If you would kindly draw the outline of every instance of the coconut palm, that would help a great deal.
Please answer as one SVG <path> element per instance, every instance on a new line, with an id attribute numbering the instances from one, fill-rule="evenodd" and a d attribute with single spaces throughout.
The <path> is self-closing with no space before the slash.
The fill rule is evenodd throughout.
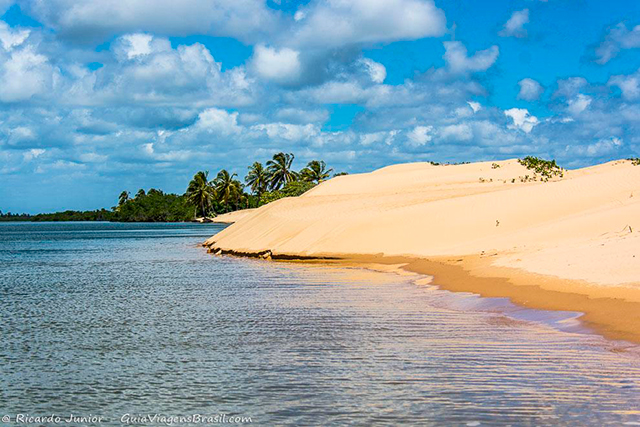
<path id="1" fill-rule="evenodd" d="M 215 198 L 216 194 L 215 190 L 208 181 L 208 171 L 199 171 L 194 176 L 189 185 L 185 194 L 188 200 L 197 207 L 200 207 L 200 212 L 204 218 L 205 217 L 212 200 Z"/>
<path id="2" fill-rule="evenodd" d="M 231 174 L 223 168 L 214 179 L 213 184 L 217 193 L 219 202 L 227 206 L 232 205 L 237 206 L 243 195 L 243 186 L 238 180 L 234 179 L 238 174 Z"/>
<path id="3" fill-rule="evenodd" d="M 129 200 L 129 196 L 130 196 L 129 192 L 123 190 L 119 197 L 118 206 L 121 206 Z"/>
<path id="4" fill-rule="evenodd" d="M 272 160 L 267 161 L 267 169 L 270 176 L 270 189 L 275 190 L 279 189 L 284 185 L 292 181 L 297 181 L 297 175 L 295 171 L 291 170 L 292 163 L 295 156 L 291 153 L 286 154 L 281 152 L 274 155 Z"/>
<path id="5" fill-rule="evenodd" d="M 259 197 L 267 190 L 269 183 L 269 175 L 267 171 L 260 162 L 254 162 L 253 165 L 248 168 L 249 172 L 245 178 L 245 181 L 252 191 L 255 194 Z"/>
<path id="6" fill-rule="evenodd" d="M 324 161 L 313 160 L 309 162 L 305 168 L 301 170 L 300 174 L 303 180 L 310 182 L 314 182 L 318 184 L 330 177 L 330 175 L 333 170 L 332 168 L 326 170 L 326 165 Z"/>

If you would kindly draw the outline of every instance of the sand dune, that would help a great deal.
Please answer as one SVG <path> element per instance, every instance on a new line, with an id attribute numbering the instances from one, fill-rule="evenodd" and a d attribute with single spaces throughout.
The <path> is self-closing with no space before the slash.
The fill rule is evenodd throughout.
<path id="1" fill-rule="evenodd" d="M 514 160 L 509 161 L 437 166 L 426 163 L 403 164 L 384 168 L 370 173 L 337 177 L 326 182 L 300 197 L 282 199 L 236 218 L 237 222 L 205 242 L 215 250 L 248 253 L 269 251 L 274 255 L 350 257 L 357 255 L 447 260 L 453 257 L 486 258 L 481 274 L 491 276 L 491 266 L 503 278 L 508 269 L 531 273 L 584 283 L 581 287 L 566 285 L 566 289 L 587 295 L 606 296 L 608 292 L 629 301 L 640 302 L 640 168 L 627 161 L 617 161 L 583 169 L 567 171 L 562 178 L 557 177 L 546 182 L 531 180 L 534 173 Z M 552 288 L 562 291 L 565 283 L 555 281 Z"/>

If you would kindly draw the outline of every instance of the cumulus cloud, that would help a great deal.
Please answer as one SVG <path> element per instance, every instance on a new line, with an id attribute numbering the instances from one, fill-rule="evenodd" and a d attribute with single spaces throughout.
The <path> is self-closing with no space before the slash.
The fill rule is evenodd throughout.
<path id="1" fill-rule="evenodd" d="M 504 111 L 504 114 L 512 119 L 513 123 L 512 127 L 522 130 L 526 133 L 530 133 L 533 129 L 539 122 L 536 116 L 531 115 L 527 109 L 512 108 L 508 110 Z"/>
<path id="2" fill-rule="evenodd" d="M 52 90 L 59 76 L 58 70 L 50 64 L 47 57 L 36 52 L 32 46 L 27 46 L 12 51 L 7 55 L 0 55 L 0 79 L 3 83 L 0 87 L 0 101 L 5 102 L 14 102 L 27 100 L 35 95 L 48 92 Z"/>
<path id="3" fill-rule="evenodd" d="M 527 36 L 527 31 L 523 26 L 529 22 L 529 12 L 528 8 L 523 10 L 514 12 L 509 19 L 505 24 L 503 28 L 499 33 L 500 36 L 505 37 L 513 37 L 522 38 Z"/>
<path id="4" fill-rule="evenodd" d="M 635 73 L 630 75 L 620 75 L 612 76 L 609 80 L 608 84 L 613 86 L 617 86 L 621 91 L 624 98 L 631 101 L 635 100 L 640 99 L 640 70 Z"/>
<path id="5" fill-rule="evenodd" d="M 572 115 L 577 115 L 581 113 L 588 108 L 592 101 L 592 100 L 589 96 L 582 94 L 578 94 L 575 98 L 568 100 L 567 107 L 567 111 Z"/>
<path id="6" fill-rule="evenodd" d="M 493 65 L 497 59 L 499 53 L 499 49 L 496 45 L 485 50 L 477 51 L 473 56 L 468 56 L 466 47 L 460 41 L 451 41 L 449 42 L 444 42 L 445 51 L 444 58 L 449 69 L 454 73 L 461 73 L 485 71 Z"/>
<path id="7" fill-rule="evenodd" d="M 482 109 L 482 107 L 480 103 L 473 101 L 468 101 L 467 103 L 470 107 L 474 113 L 476 113 Z"/>
<path id="8" fill-rule="evenodd" d="M 299 79 L 301 71 L 300 55 L 298 51 L 287 48 L 278 49 L 261 45 L 256 45 L 252 61 L 252 66 L 258 75 L 266 79 L 281 83 L 292 83 Z"/>
<path id="9" fill-rule="evenodd" d="M 407 138 L 410 144 L 416 146 L 420 146 L 424 145 L 432 140 L 433 136 L 430 134 L 433 130 L 433 126 L 416 126 L 407 134 Z"/>
<path id="10" fill-rule="evenodd" d="M 320 134 L 320 130 L 317 126 L 312 124 L 302 125 L 283 123 L 269 123 L 267 124 L 261 124 L 252 126 L 251 129 L 255 131 L 263 131 L 271 139 L 282 139 L 293 142 L 304 140 L 307 140 Z"/>
<path id="11" fill-rule="evenodd" d="M 142 31 L 165 35 L 183 36 L 196 33 L 218 36 L 230 36 L 246 41 L 253 41 L 257 38 L 276 30 L 280 26 L 278 15 L 261 0 L 156 0 L 151 2 L 146 0 L 88 0 L 80 2 L 73 0 L 28 0 L 23 4 L 26 11 L 47 26 L 56 30 L 61 37 L 82 43 L 107 39 L 110 35 Z"/>
<path id="12" fill-rule="evenodd" d="M 605 64 L 618 55 L 621 50 L 625 49 L 640 48 L 640 25 L 637 25 L 630 30 L 627 27 L 625 23 L 622 22 L 609 30 L 604 39 L 595 50 L 596 62 L 599 64 Z"/>
<path id="13" fill-rule="evenodd" d="M 22 45 L 27 38 L 30 34 L 30 31 L 25 29 L 15 29 L 10 27 L 4 22 L 0 20 L 0 41 L 2 48 L 6 51 L 10 51 L 16 46 Z"/>
<path id="14" fill-rule="evenodd" d="M 611 137 L 609 138 L 601 139 L 596 142 L 581 146 L 567 146 L 566 151 L 571 154 L 592 157 L 600 157 L 614 153 L 623 147 L 623 140 L 617 137 Z"/>
<path id="15" fill-rule="evenodd" d="M 238 112 L 230 113 L 225 110 L 214 108 L 209 108 L 200 113 L 197 120 L 196 125 L 199 128 L 211 132 L 217 133 L 221 135 L 227 135 L 240 133 L 241 129 L 237 122 Z"/>
<path id="16" fill-rule="evenodd" d="M 375 83 L 383 83 L 386 78 L 387 73 L 385 68 L 383 64 L 378 63 L 368 58 L 364 58 L 359 61 L 363 64 L 372 81 Z"/>
<path id="17" fill-rule="evenodd" d="M 534 101 L 539 99 L 541 95 L 544 91 L 544 89 L 540 83 L 530 78 L 525 78 L 517 82 L 520 88 L 518 98 L 529 101 Z"/>
<path id="18" fill-rule="evenodd" d="M 306 11 L 304 16 L 298 15 L 299 26 L 295 28 L 291 43 L 301 46 L 329 48 L 354 44 L 364 44 L 405 40 L 412 40 L 427 37 L 438 37 L 446 32 L 446 19 L 443 11 L 437 8 L 432 0 L 330 0 L 316 2 Z"/>
<path id="19" fill-rule="evenodd" d="M 460 141 L 470 141 L 473 137 L 473 133 L 472 129 L 470 125 L 466 123 L 461 123 L 445 126 L 440 129 L 440 135 L 443 139 L 447 140 Z"/>

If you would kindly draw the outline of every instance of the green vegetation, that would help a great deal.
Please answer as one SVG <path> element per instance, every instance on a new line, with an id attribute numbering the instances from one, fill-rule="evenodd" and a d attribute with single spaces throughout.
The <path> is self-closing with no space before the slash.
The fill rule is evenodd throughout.
<path id="1" fill-rule="evenodd" d="M 301 195 L 307 191 L 318 185 L 314 183 L 306 181 L 292 181 L 285 185 L 283 189 L 265 193 L 261 196 L 259 205 L 261 206 L 282 198 L 287 197 L 296 197 Z"/>
<path id="2" fill-rule="evenodd" d="M 557 177 L 563 177 L 564 173 L 564 169 L 558 166 L 555 160 L 546 160 L 530 156 L 518 160 L 519 163 L 536 174 L 540 174 L 543 180 L 547 181 L 550 178 Z M 533 177 L 536 178 L 535 174 Z"/>
<path id="3" fill-rule="evenodd" d="M 189 221 L 199 217 L 209 217 L 241 209 L 258 207 L 285 197 L 296 197 L 331 177 L 332 169 L 327 167 L 324 161 L 312 160 L 301 171 L 296 171 L 292 168 L 295 157 L 292 153 L 277 153 L 267 163 L 266 169 L 260 162 L 253 162 L 245 179 L 246 186 L 237 179 L 237 174 L 229 172 L 225 169 L 220 170 L 213 180 L 209 180 L 209 174 L 206 170 L 197 172 L 189 183 L 184 195 L 168 194 L 153 188 L 146 192 L 141 188 L 132 199 L 129 192 L 123 190 L 118 197 L 118 205 L 110 210 L 103 209 L 94 211 L 70 211 L 37 215 L 4 213 L 0 212 L 0 221 L 109 221 L 132 222 L 174 222 Z M 345 175 L 344 172 L 332 176 Z M 251 193 L 245 192 L 246 187 Z"/>
<path id="4" fill-rule="evenodd" d="M 639 166 L 640 164 L 640 158 L 628 158 L 627 160 L 631 161 L 633 166 Z"/>
<path id="5" fill-rule="evenodd" d="M 3 213 L 0 210 L 0 221 L 32 221 L 36 222 L 49 221 L 113 221 L 114 212 L 104 209 L 99 210 L 89 211 L 77 211 L 69 210 L 62 212 L 32 215 L 28 214 L 12 214 L 11 212 Z"/>
<path id="6" fill-rule="evenodd" d="M 128 199 L 117 206 L 112 214 L 111 221 L 130 222 L 175 222 L 188 221 L 193 219 L 195 205 L 189 201 L 188 197 L 171 194 L 166 194 L 159 190 L 151 189 L 146 193 L 142 190 L 138 191 L 136 197 L 132 199 Z"/>

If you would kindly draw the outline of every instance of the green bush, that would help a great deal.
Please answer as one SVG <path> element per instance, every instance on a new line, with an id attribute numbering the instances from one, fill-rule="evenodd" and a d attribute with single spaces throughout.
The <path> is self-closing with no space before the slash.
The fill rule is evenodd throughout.
<path id="1" fill-rule="evenodd" d="M 633 166 L 639 166 L 640 164 L 640 158 L 628 158 L 627 160 L 631 161 Z"/>
<path id="2" fill-rule="evenodd" d="M 286 197 L 296 197 L 301 195 L 312 188 L 316 186 L 316 184 L 312 182 L 300 181 L 293 181 L 286 184 L 281 190 L 277 190 L 263 193 L 260 199 L 260 206 L 264 205 L 279 199 Z"/>
<path id="3" fill-rule="evenodd" d="M 547 160 L 538 158 L 536 157 L 528 156 L 517 161 L 529 170 L 533 170 L 536 174 L 540 174 L 545 180 L 556 176 L 563 177 L 564 169 L 558 166 L 555 160 Z"/>

